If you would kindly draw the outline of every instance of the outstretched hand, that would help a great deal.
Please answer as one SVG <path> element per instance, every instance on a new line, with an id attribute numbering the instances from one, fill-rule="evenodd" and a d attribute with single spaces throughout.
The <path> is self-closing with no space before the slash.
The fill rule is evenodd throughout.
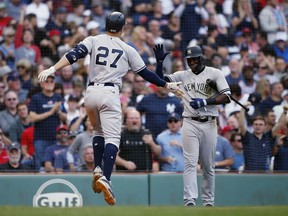
<path id="1" fill-rule="evenodd" d="M 182 98 L 184 96 L 184 92 L 181 90 L 179 86 L 181 86 L 179 85 L 183 83 L 181 82 L 167 82 L 165 88 L 169 89 L 172 93 L 174 93 L 177 97 Z"/>
<path id="2" fill-rule="evenodd" d="M 39 81 L 42 82 L 46 80 L 49 76 L 54 75 L 55 71 L 56 71 L 54 67 L 53 66 L 48 69 L 44 70 L 41 72 L 40 73 L 38 76 Z"/>
<path id="3" fill-rule="evenodd" d="M 166 57 L 170 52 L 166 52 L 166 54 L 164 51 L 163 44 L 156 44 L 154 48 L 153 47 L 153 51 L 154 51 L 157 63 L 162 63 Z"/>

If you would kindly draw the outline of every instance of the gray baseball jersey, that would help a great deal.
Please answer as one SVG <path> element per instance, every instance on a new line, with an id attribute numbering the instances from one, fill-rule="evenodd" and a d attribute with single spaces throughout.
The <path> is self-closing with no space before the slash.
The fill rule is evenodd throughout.
<path id="1" fill-rule="evenodd" d="M 198 197 L 197 172 L 197 165 L 199 160 L 203 171 L 202 188 L 202 197 L 203 205 L 214 205 L 215 175 L 214 165 L 215 153 L 215 149 L 217 138 L 217 128 L 215 119 L 204 122 L 197 121 L 188 117 L 214 116 L 218 116 L 218 112 L 217 105 L 208 105 L 199 109 L 194 109 L 190 106 L 191 98 L 201 98 L 205 99 L 216 96 L 218 93 L 206 84 L 206 80 L 210 79 L 216 82 L 219 94 L 230 94 L 230 90 L 226 80 L 223 74 L 220 70 L 206 66 L 204 70 L 197 75 L 192 72 L 191 69 L 176 72 L 168 76 L 167 76 L 171 81 L 182 82 L 181 87 L 184 93 L 183 102 L 184 100 L 184 105 L 182 133 L 183 153 L 185 160 L 185 165 L 183 178 L 184 180 L 184 205 L 196 205 L 196 201 Z"/>
<path id="2" fill-rule="evenodd" d="M 195 111 L 189 104 L 192 98 L 201 98 L 206 99 L 217 95 L 217 92 L 210 87 L 206 84 L 206 80 L 209 79 L 213 80 L 217 83 L 217 87 L 220 94 L 226 93 L 230 94 L 229 86 L 223 74 L 223 72 L 218 69 L 206 66 L 204 70 L 200 74 L 196 75 L 190 69 L 182 71 L 179 71 L 167 76 L 172 81 L 178 82 L 180 81 L 182 82 L 181 87 L 185 95 L 183 99 L 185 108 L 183 114 L 184 117 L 199 116 L 218 116 L 218 112 L 217 105 L 208 105 L 204 108 L 199 109 Z"/>
<path id="3" fill-rule="evenodd" d="M 119 88 L 122 84 L 122 78 L 127 72 L 130 69 L 136 73 L 141 71 L 146 67 L 141 57 L 134 48 L 128 45 L 119 38 L 105 34 L 101 35 L 88 37 L 81 42 L 82 44 L 86 46 L 91 57 L 90 61 L 89 82 L 93 82 L 95 84 L 88 86 L 85 92 L 84 101 L 85 106 L 94 129 L 94 136 L 105 137 L 105 143 L 111 143 L 119 147 L 122 121 L 121 106 L 119 95 Z M 109 82 L 109 86 L 104 84 Z M 111 87 L 111 83 L 116 84 Z"/>
<path id="4" fill-rule="evenodd" d="M 106 34 L 101 35 L 88 37 L 81 42 L 86 46 L 91 56 L 89 77 L 89 81 L 99 83 L 113 83 L 121 87 L 122 82 L 122 78 L 127 72 L 130 69 L 137 73 L 142 70 L 146 67 L 144 62 L 141 57 L 134 48 L 128 45 L 119 38 L 110 36 Z"/>

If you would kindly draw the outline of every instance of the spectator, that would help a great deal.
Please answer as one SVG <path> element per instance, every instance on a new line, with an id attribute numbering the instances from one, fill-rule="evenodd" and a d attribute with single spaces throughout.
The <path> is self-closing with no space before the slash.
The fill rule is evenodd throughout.
<path id="1" fill-rule="evenodd" d="M 21 9 L 24 5 L 22 1 L 20 0 L 9 0 L 11 1 L 7 1 L 6 5 L 7 15 L 8 13 L 10 17 L 11 16 L 14 20 L 19 21 L 20 17 Z"/>
<path id="2" fill-rule="evenodd" d="M 56 62 L 58 58 L 59 58 L 57 49 L 60 44 L 61 40 L 61 33 L 60 31 L 56 29 L 51 29 L 47 34 L 48 37 L 40 41 L 39 47 L 41 51 L 41 56 L 50 58 L 53 62 Z"/>
<path id="3" fill-rule="evenodd" d="M 244 168 L 244 160 L 243 147 L 241 134 L 236 132 L 237 133 L 233 133 L 231 137 L 231 144 L 233 148 L 235 154 L 234 155 L 233 159 L 233 163 L 231 167 L 231 171 L 242 172 Z"/>
<path id="4" fill-rule="evenodd" d="M 133 106 L 136 107 L 136 106 L 141 100 L 145 94 L 150 93 L 153 91 L 148 89 L 147 90 L 146 81 L 141 76 L 136 74 L 134 77 L 132 87 L 133 87 L 131 99 L 129 103 L 129 106 Z"/>
<path id="5" fill-rule="evenodd" d="M 230 170 L 231 167 L 234 161 L 234 152 L 229 140 L 220 135 L 219 135 L 217 139 L 215 157 L 215 171 L 217 171 L 217 169 L 226 169 Z"/>
<path id="6" fill-rule="evenodd" d="M 275 126 L 269 131 L 265 133 L 265 128 L 266 124 L 265 119 L 261 116 L 256 117 L 253 122 L 253 132 L 248 132 L 246 128 L 245 121 L 244 109 L 242 109 L 238 118 L 240 131 L 241 131 L 244 154 L 245 167 L 244 171 L 249 172 L 269 172 L 271 159 L 272 155 L 272 149 L 274 144 L 274 140 L 276 136 L 278 131 L 281 127 L 281 120 L 279 120 Z M 282 118 L 286 118 L 286 114 L 283 111 Z"/>
<path id="7" fill-rule="evenodd" d="M 34 126 L 31 126 L 25 129 L 24 130 L 20 138 L 21 149 L 22 153 L 22 158 L 21 163 L 23 164 L 31 167 L 31 169 L 35 170 L 35 166 L 34 159 L 35 159 L 34 152 L 35 151 L 34 144 Z"/>
<path id="8" fill-rule="evenodd" d="M 160 169 L 162 171 L 183 172 L 184 170 L 184 159 L 182 147 L 182 132 L 181 128 L 182 124 L 182 119 L 180 115 L 176 113 L 173 113 L 168 117 L 167 122 L 168 129 L 159 134 L 156 139 L 157 143 L 161 146 L 161 153 L 159 157 L 159 161 L 161 166 Z"/>
<path id="9" fill-rule="evenodd" d="M 3 54 L 6 60 L 7 65 L 12 69 L 16 68 L 15 67 L 15 48 L 14 44 L 15 34 L 15 30 L 11 27 L 5 27 L 3 30 L 2 34 L 3 38 L 3 42 L 0 46 L 0 50 Z"/>
<path id="10" fill-rule="evenodd" d="M 66 153 L 66 152 L 68 148 L 67 141 L 68 135 L 68 131 L 67 126 L 60 124 L 56 129 L 56 144 L 49 146 L 45 149 L 44 157 L 45 165 L 45 171 L 48 172 L 56 172 L 56 169 L 54 168 L 55 162 L 56 157 L 62 154 Z"/>
<path id="11" fill-rule="evenodd" d="M 19 101 L 22 102 L 26 101 L 27 96 L 28 94 L 28 90 L 22 88 L 19 74 L 15 73 L 10 73 L 7 78 L 8 89 L 9 89 L 15 92 L 18 96 Z"/>
<path id="12" fill-rule="evenodd" d="M 0 21 L 1 19 L 0 26 L 0 35 L 2 35 L 2 32 L 3 30 L 8 24 L 12 19 L 12 17 L 8 16 L 6 9 L 6 5 L 5 2 L 0 2 Z"/>
<path id="13" fill-rule="evenodd" d="M 251 2 L 250 0 L 237 0 L 235 1 L 234 2 L 234 7 L 236 12 L 234 12 L 232 19 L 232 24 L 233 28 L 237 31 L 240 31 L 244 29 L 244 28 L 248 28 L 253 32 L 258 29 L 258 22 L 254 14 Z"/>
<path id="14" fill-rule="evenodd" d="M 254 73 L 254 68 L 252 66 L 248 65 L 247 66 L 245 65 L 242 70 L 243 80 L 239 81 L 239 86 L 241 87 L 242 93 L 243 94 L 248 93 L 246 94 L 250 94 L 254 92 L 255 92 L 257 82 L 253 79 Z"/>
<path id="15" fill-rule="evenodd" d="M 234 58 L 232 58 L 229 62 L 229 66 L 230 74 L 225 77 L 227 81 L 228 85 L 237 84 L 243 79 L 242 76 L 239 63 L 238 59 Z"/>
<path id="16" fill-rule="evenodd" d="M 166 129 L 167 121 L 168 116 L 172 113 L 177 113 L 181 115 L 183 110 L 183 106 L 180 100 L 174 96 L 170 97 L 168 93 L 170 92 L 167 89 L 159 87 L 157 87 L 157 89 L 156 93 L 144 96 L 137 106 L 137 110 L 143 115 L 145 114 L 145 127 L 151 131 L 154 137 L 155 137 L 165 129 Z"/>
<path id="17" fill-rule="evenodd" d="M 3 80 L 3 77 L 0 77 L 0 111 L 4 110 L 5 108 L 5 99 L 4 97 L 5 93 L 4 95 L 6 87 L 6 86 Z"/>
<path id="18" fill-rule="evenodd" d="M 69 95 L 73 93 L 72 91 L 73 87 L 73 70 L 71 65 L 67 65 L 69 66 L 66 66 L 61 69 L 60 70 L 60 76 L 58 76 L 55 78 L 55 82 L 58 83 L 59 83 L 63 86 L 64 90 L 64 96 Z"/>
<path id="19" fill-rule="evenodd" d="M 234 85 L 230 85 L 231 93 L 231 94 L 236 100 L 242 104 L 246 102 L 247 102 L 248 98 L 249 98 L 249 94 L 243 94 L 241 88 L 238 84 L 232 84 Z M 224 110 L 225 108 L 225 113 L 227 119 L 230 115 L 230 114 L 236 111 L 240 111 L 241 109 L 241 107 L 234 101 L 229 102 L 231 103 L 225 104 Z"/>
<path id="20" fill-rule="evenodd" d="M 139 111 L 132 109 L 126 112 L 126 127 L 122 130 L 119 151 L 115 161 L 116 166 L 116 170 L 137 171 L 145 171 L 149 172 L 154 171 L 159 171 L 158 167 L 153 169 L 154 164 L 153 163 L 153 157 L 159 156 L 161 151 L 161 147 L 155 143 L 151 134 L 150 131 L 141 128 L 141 117 Z"/>
<path id="21" fill-rule="evenodd" d="M 8 156 L 9 160 L 7 163 L 3 164 L 0 165 L 0 171 L 3 172 L 26 172 L 31 171 L 30 168 L 20 163 L 21 155 L 21 150 L 19 144 L 20 143 L 11 143 L 8 147 Z"/>
<path id="22" fill-rule="evenodd" d="M 106 32 L 105 31 L 105 20 L 106 18 L 110 13 L 109 9 L 105 8 L 100 1 L 94 1 L 96 2 L 92 3 L 91 8 L 92 16 L 92 20 L 96 21 L 100 26 L 100 33 Z"/>
<path id="23" fill-rule="evenodd" d="M 85 146 L 89 144 L 91 147 L 92 145 L 92 141 L 91 141 L 93 137 L 93 128 L 88 117 L 86 115 L 83 120 L 85 127 L 84 126 L 84 131 L 76 136 L 71 145 L 69 146 L 67 154 L 67 159 L 70 166 L 71 171 L 78 169 L 74 167 L 73 167 L 75 163 L 73 155 L 76 153 L 79 155 L 79 161 L 77 161 L 78 166 L 80 167 L 84 164 L 84 160 L 83 155 Z"/>
<path id="24" fill-rule="evenodd" d="M 258 93 L 260 96 L 262 101 L 263 100 L 264 100 L 269 96 L 270 92 L 270 85 L 269 80 L 268 80 L 264 78 L 263 78 L 259 80 L 256 85 L 255 93 Z"/>
<path id="25" fill-rule="evenodd" d="M 24 129 L 32 126 L 31 122 L 29 118 L 28 107 L 24 102 L 20 103 L 22 102 L 18 103 L 16 107 L 17 113 L 19 117 L 13 124 L 11 124 L 9 131 L 9 137 L 12 142 L 16 142 L 20 143 L 21 134 L 23 133 Z"/>
<path id="26" fill-rule="evenodd" d="M 273 84 L 280 81 L 273 75 L 271 75 L 268 65 L 264 62 L 260 62 L 256 71 L 256 72 L 253 77 L 256 82 L 257 82 L 261 79 L 265 79 L 269 81 L 270 84 Z"/>
<path id="27" fill-rule="evenodd" d="M 22 31 L 24 32 L 19 35 L 17 30 L 16 32 L 15 45 L 16 50 L 15 53 L 15 60 L 17 63 L 20 59 L 24 58 L 28 60 L 31 64 L 32 65 L 34 65 L 40 61 L 41 57 L 41 53 L 39 47 L 33 44 L 34 36 L 35 34 L 33 30 L 29 29 L 25 29 Z M 22 42 L 18 43 L 20 42 L 17 41 L 22 40 Z"/>
<path id="28" fill-rule="evenodd" d="M 269 96 L 264 100 L 261 101 L 259 105 L 259 110 L 262 115 L 264 115 L 267 110 L 273 109 L 274 106 L 279 105 L 280 105 L 283 100 L 281 96 L 282 93 L 284 89 L 283 90 L 283 85 L 279 82 L 272 84 L 270 88 L 270 96 Z"/>
<path id="29" fill-rule="evenodd" d="M 174 14 L 176 16 L 180 18 L 180 30 L 182 33 L 181 50 L 185 50 L 187 46 L 192 39 L 198 39 L 199 32 L 202 22 L 204 22 L 208 21 L 209 16 L 205 8 L 200 4 L 198 5 L 195 0 L 187 0 L 181 4 L 175 9 Z M 193 23 L 193 25 L 190 24 Z M 189 28 L 186 27 L 189 26 Z"/>
<path id="30" fill-rule="evenodd" d="M 87 113 L 85 108 L 84 105 L 84 99 L 81 99 L 80 103 L 79 101 L 79 116 L 71 120 L 73 121 L 70 122 L 69 129 L 70 131 L 76 133 L 76 132 L 79 133 L 84 131 L 85 119 L 87 117 Z"/>
<path id="31" fill-rule="evenodd" d="M 78 0 L 75 0 L 71 2 L 72 4 L 73 11 L 67 15 L 66 21 L 69 23 L 69 22 L 73 22 L 78 26 L 80 26 L 83 22 L 83 14 L 85 7 L 85 6 L 82 1 Z"/>
<path id="32" fill-rule="evenodd" d="M 84 163 L 79 167 L 77 171 L 80 172 L 92 172 L 94 169 L 94 159 L 93 148 L 90 144 L 86 146 L 85 145 L 83 153 Z"/>
<path id="33" fill-rule="evenodd" d="M 264 116 L 266 124 L 265 132 L 271 131 L 274 126 L 275 126 L 276 122 L 276 116 L 274 110 L 267 110 Z M 282 113 L 283 111 L 283 107 L 281 111 Z M 278 117 L 277 122 L 279 119 Z"/>
<path id="34" fill-rule="evenodd" d="M 45 27 L 45 28 L 47 32 L 51 31 L 53 29 L 60 31 L 61 35 L 63 35 L 68 28 L 67 23 L 66 25 L 67 12 L 68 12 L 66 8 L 64 7 L 58 7 L 53 15 L 52 19 L 50 19 Z"/>
<path id="35" fill-rule="evenodd" d="M 86 26 L 86 29 L 88 33 L 88 35 L 93 36 L 95 36 L 99 34 L 99 25 L 100 27 L 99 23 L 95 22 L 97 21 L 92 20 L 88 22 Z"/>
<path id="36" fill-rule="evenodd" d="M 69 126 L 72 120 L 79 117 L 80 113 L 78 108 L 79 98 L 73 95 L 70 95 L 68 99 L 68 105 L 66 121 L 67 125 Z"/>
<path id="37" fill-rule="evenodd" d="M 29 4 L 27 5 L 26 10 L 26 14 L 31 14 L 29 13 L 36 14 L 37 20 L 37 27 L 40 28 L 44 28 L 46 25 L 48 21 L 50 16 L 50 12 L 48 7 L 46 3 L 41 3 L 44 1 L 42 0 L 34 0 Z"/>
<path id="38" fill-rule="evenodd" d="M 147 45 L 146 40 L 146 36 L 147 32 L 144 26 L 136 26 L 133 30 L 131 37 L 131 41 L 127 43 L 131 46 L 135 48 L 142 58 L 145 63 L 147 63 L 149 58 L 152 57 L 153 57 L 153 53 L 150 47 Z"/>
<path id="39" fill-rule="evenodd" d="M 259 16 L 259 20 L 262 31 L 266 32 L 268 37 L 268 40 L 269 44 L 273 44 L 275 41 L 276 36 L 277 32 L 281 31 L 287 34 L 287 22 L 284 14 L 282 10 L 278 6 L 278 0 L 267 0 L 267 4 L 260 12 Z"/>
<path id="40" fill-rule="evenodd" d="M 6 149 L 6 144 L 5 146 L 3 135 L 1 130 L 0 137 L 0 165 L 7 163 L 9 159 L 8 160 L 8 155 Z M 1 173 L 1 169 L 0 171 Z"/>
<path id="41" fill-rule="evenodd" d="M 278 137 L 276 144 L 273 148 L 274 162 L 274 166 L 273 168 L 274 172 L 287 172 L 288 170 L 288 147 L 287 132 L 285 132 L 285 135 L 282 135 Z M 287 125 L 286 128 L 283 130 L 287 131 Z"/>
<path id="42" fill-rule="evenodd" d="M 273 47 L 276 55 L 278 57 L 282 57 L 285 61 L 286 64 L 288 64 L 288 55 L 287 34 L 286 32 L 277 32 L 276 36 L 275 37 L 275 42 Z"/>
<path id="43" fill-rule="evenodd" d="M 30 111 L 29 116 L 35 127 L 34 137 L 35 157 L 35 167 L 38 171 L 41 167 L 41 163 L 44 163 L 43 158 L 44 160 L 44 152 L 47 147 L 56 144 L 56 128 L 60 123 L 61 117 L 63 114 L 60 110 L 60 105 L 62 104 L 62 100 L 61 96 L 53 92 L 55 84 L 54 80 L 54 76 L 49 76 L 45 82 L 40 83 L 42 90 L 41 92 L 36 94 L 32 96 L 29 109 Z"/>
<path id="44" fill-rule="evenodd" d="M 26 59 L 20 59 L 17 63 L 16 65 L 17 71 L 19 74 L 22 88 L 28 91 L 30 91 L 36 87 L 33 83 L 31 79 L 31 66 L 30 62 Z"/>
<path id="45" fill-rule="evenodd" d="M 78 164 L 77 164 L 79 157 L 78 153 L 74 153 L 72 156 L 74 160 L 74 163 L 72 167 L 68 161 L 67 154 L 69 146 L 72 144 L 76 136 L 75 134 L 69 133 L 68 137 L 66 142 L 67 148 L 59 154 L 55 155 L 54 165 L 55 171 L 57 174 L 60 173 L 73 171 L 73 169 L 71 168 L 78 167 Z"/>
<path id="46" fill-rule="evenodd" d="M 275 64 L 275 68 L 273 72 L 273 76 L 275 76 L 278 80 L 279 82 L 283 76 L 284 77 L 288 72 L 287 67 L 288 64 L 286 64 L 285 59 L 281 57 L 276 57 Z"/>
<path id="47" fill-rule="evenodd" d="M 18 103 L 18 97 L 16 93 L 12 90 L 9 90 L 5 92 L 4 97 L 4 103 L 6 107 L 6 109 L 0 112 L 0 128 L 5 135 L 9 136 L 9 131 L 10 127 L 19 117 L 17 113 L 17 109 L 16 107 Z"/>

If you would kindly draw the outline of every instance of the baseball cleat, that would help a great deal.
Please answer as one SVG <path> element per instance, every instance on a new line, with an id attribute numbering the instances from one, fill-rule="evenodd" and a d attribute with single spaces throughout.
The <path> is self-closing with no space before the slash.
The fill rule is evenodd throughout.
<path id="1" fill-rule="evenodd" d="M 116 201 L 115 197 L 112 191 L 111 184 L 106 178 L 105 176 L 101 176 L 103 177 L 99 178 L 97 182 L 96 181 L 97 188 L 104 192 L 104 198 L 106 202 L 110 205 L 115 205 Z"/>
<path id="2" fill-rule="evenodd" d="M 96 183 L 100 177 L 101 178 L 103 175 L 103 173 L 100 167 L 98 166 L 94 169 L 93 174 L 92 188 L 95 193 L 101 193 L 101 190 L 98 188 Z"/>

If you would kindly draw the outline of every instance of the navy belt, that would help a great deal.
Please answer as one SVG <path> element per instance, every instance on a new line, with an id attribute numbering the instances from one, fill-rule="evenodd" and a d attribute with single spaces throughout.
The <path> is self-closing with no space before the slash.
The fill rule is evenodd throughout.
<path id="1" fill-rule="evenodd" d="M 107 82 L 109 83 L 104 83 L 104 86 L 110 86 L 114 87 L 115 85 L 113 83 Z M 93 82 L 91 82 L 87 85 L 90 86 L 94 86 L 95 83 Z"/>
<path id="2" fill-rule="evenodd" d="M 217 117 L 214 116 L 200 116 L 196 117 L 186 117 L 189 118 L 195 121 L 201 122 L 205 122 L 213 120 Z"/>

